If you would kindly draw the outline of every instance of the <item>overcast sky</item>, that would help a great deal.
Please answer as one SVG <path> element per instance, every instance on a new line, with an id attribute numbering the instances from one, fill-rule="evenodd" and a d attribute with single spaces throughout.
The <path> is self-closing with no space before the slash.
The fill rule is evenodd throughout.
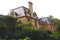
<path id="1" fill-rule="evenodd" d="M 28 7 L 28 2 L 31 1 L 33 4 L 33 9 L 37 14 L 39 18 L 43 17 L 47 17 L 47 16 L 51 15 L 55 17 L 60 19 L 60 0 L 4 0 L 0 0 L 0 14 L 7 15 L 8 14 L 10 9 L 12 9 L 22 6 L 24 6 L 28 8 L 29 6 Z"/>

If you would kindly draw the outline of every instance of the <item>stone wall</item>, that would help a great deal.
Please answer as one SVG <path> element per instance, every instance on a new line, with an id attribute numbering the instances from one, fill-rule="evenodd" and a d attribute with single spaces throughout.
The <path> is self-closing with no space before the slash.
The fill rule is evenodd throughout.
<path id="1" fill-rule="evenodd" d="M 44 29 L 51 30 L 49 31 L 54 31 L 55 29 L 54 30 L 54 25 L 49 24 L 45 24 L 44 27 Z"/>
<path id="2" fill-rule="evenodd" d="M 23 24 L 24 23 L 28 21 L 27 17 L 20 17 L 16 20 L 19 22 L 20 20 Z"/>
<path id="3" fill-rule="evenodd" d="M 21 17 L 16 20 L 19 21 L 20 21 L 24 23 L 27 22 L 29 22 L 34 26 L 38 28 L 40 27 L 40 25 L 38 21 L 39 20 L 36 20 L 32 18 L 24 16 L 25 17 Z"/>

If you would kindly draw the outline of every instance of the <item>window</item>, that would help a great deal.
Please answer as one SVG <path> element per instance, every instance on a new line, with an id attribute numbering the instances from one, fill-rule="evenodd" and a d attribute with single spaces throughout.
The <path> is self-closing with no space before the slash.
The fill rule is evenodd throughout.
<path id="1" fill-rule="evenodd" d="M 15 11 L 16 18 L 18 15 Z"/>

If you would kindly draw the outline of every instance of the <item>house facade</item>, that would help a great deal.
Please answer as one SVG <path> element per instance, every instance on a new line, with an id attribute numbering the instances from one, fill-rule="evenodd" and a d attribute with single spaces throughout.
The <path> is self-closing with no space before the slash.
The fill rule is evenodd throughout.
<path id="1" fill-rule="evenodd" d="M 37 15 L 36 12 L 33 12 L 33 3 L 32 2 L 28 2 L 29 5 L 29 8 L 27 8 L 23 6 L 17 8 L 18 8 L 12 9 L 10 11 L 8 15 L 17 18 L 18 23 L 20 20 L 22 23 L 30 22 L 34 26 L 39 29 L 39 28 L 42 28 L 42 26 L 41 26 L 40 22 L 42 22 L 42 21 L 40 21 L 40 19 L 39 20 Z M 47 28 L 49 26 L 45 24 L 43 24 L 46 25 L 45 27 L 46 29 L 49 29 Z M 47 27 L 46 27 L 47 26 Z M 50 26 L 49 27 L 50 27 Z M 50 29 L 49 30 L 50 30 Z"/>

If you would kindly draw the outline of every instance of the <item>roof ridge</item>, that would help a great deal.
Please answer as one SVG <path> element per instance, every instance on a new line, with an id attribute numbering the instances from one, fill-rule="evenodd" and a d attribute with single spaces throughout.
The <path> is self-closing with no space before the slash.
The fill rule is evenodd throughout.
<path id="1" fill-rule="evenodd" d="M 18 7 L 10 10 L 14 10 L 22 7 L 27 9 L 29 9 L 23 6 L 19 6 L 21 7 Z"/>

